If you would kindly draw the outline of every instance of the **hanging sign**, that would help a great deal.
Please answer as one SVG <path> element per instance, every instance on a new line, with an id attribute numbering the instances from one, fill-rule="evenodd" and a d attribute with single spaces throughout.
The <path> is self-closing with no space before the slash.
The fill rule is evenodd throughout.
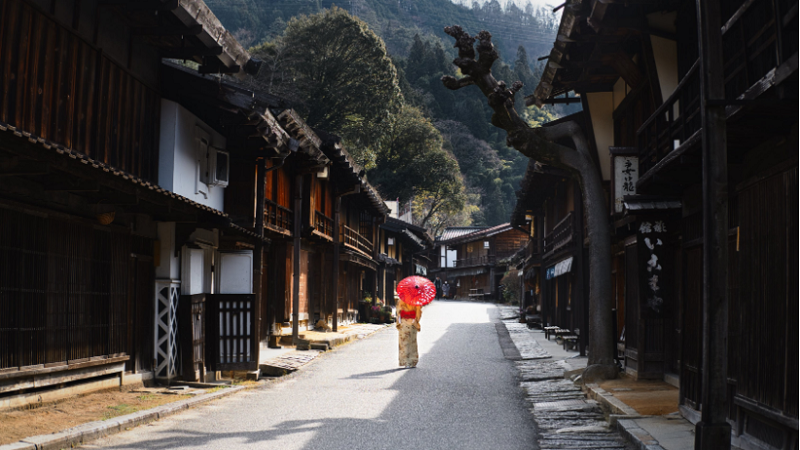
<path id="1" fill-rule="evenodd" d="M 627 195 L 636 195 L 636 183 L 638 180 L 638 157 L 632 156 L 614 156 L 614 210 L 617 214 L 623 212 L 623 197 Z"/>
<path id="2" fill-rule="evenodd" d="M 572 264 L 573 258 L 574 257 L 570 257 L 566 259 L 548 268 L 547 267 L 546 278 L 548 280 L 570 272 Z"/>

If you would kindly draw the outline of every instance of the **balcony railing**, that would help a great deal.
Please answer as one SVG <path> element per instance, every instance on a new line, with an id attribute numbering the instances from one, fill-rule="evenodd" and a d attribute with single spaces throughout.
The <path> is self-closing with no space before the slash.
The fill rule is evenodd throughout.
<path id="1" fill-rule="evenodd" d="M 730 103 L 725 110 L 728 118 L 744 107 L 734 102 L 757 98 L 773 85 L 778 77 L 776 68 L 790 64 L 790 57 L 796 49 L 796 8 L 780 8 L 781 3 L 768 0 L 752 0 L 739 3 L 738 9 L 724 12 L 729 17 L 721 29 L 725 101 Z M 697 60 L 680 82 L 674 93 L 651 115 L 638 131 L 638 136 L 640 175 L 645 174 L 675 149 L 700 141 L 701 116 L 700 111 L 700 64 Z M 795 40 L 794 47 L 785 46 L 786 38 Z"/>
<path id="2" fill-rule="evenodd" d="M 314 221 L 315 229 L 319 232 L 333 239 L 333 220 L 322 213 L 318 211 L 315 211 L 315 217 Z"/>
<path id="3" fill-rule="evenodd" d="M 293 213 L 290 209 L 283 207 L 270 200 L 265 200 L 264 209 L 264 221 L 265 225 L 270 225 L 284 230 L 291 231 L 293 222 L 292 221 L 292 217 Z"/>
<path id="4" fill-rule="evenodd" d="M 497 260 L 497 255 L 484 255 L 480 256 L 455 260 L 455 267 L 467 267 L 478 266 L 491 265 L 496 264 Z"/>
<path id="5" fill-rule="evenodd" d="M 681 81 L 671 96 L 648 118 L 638 131 L 638 139 L 640 151 L 639 163 L 640 169 L 640 174 L 644 174 L 671 152 L 688 141 L 697 139 L 701 127 L 700 104 L 700 83 L 699 64 L 697 60 Z"/>
<path id="6" fill-rule="evenodd" d="M 542 248 L 542 244 L 541 239 L 532 238 L 528 241 L 527 248 L 527 256 L 540 256 Z"/>
<path id="7" fill-rule="evenodd" d="M 555 252 L 564 248 L 574 240 L 574 213 L 570 212 L 559 223 L 555 225 L 551 233 L 545 236 L 543 240 L 544 258 L 552 256 Z"/>
<path id="8" fill-rule="evenodd" d="M 373 247 L 373 243 L 356 231 L 349 227 L 343 225 L 341 226 L 342 232 L 342 236 L 344 245 L 353 249 L 360 251 L 368 256 L 372 257 Z"/>

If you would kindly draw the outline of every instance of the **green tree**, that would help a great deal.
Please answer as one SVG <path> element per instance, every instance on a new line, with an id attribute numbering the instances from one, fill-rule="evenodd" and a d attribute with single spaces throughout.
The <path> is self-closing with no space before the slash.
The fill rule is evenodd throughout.
<path id="1" fill-rule="evenodd" d="M 389 198 L 399 197 L 404 203 L 422 191 L 431 192 L 439 191 L 438 185 L 444 181 L 460 183 L 460 173 L 457 161 L 442 148 L 442 138 L 440 133 L 422 113 L 419 109 L 406 105 L 386 123 L 376 160 L 376 167 L 368 173 L 370 178 Z"/>
<path id="2" fill-rule="evenodd" d="M 260 81 L 283 85 L 283 94 L 291 90 L 299 103 L 296 107 L 306 118 L 308 124 L 340 135 L 349 142 L 364 146 L 372 146 L 374 138 L 379 136 L 378 128 L 400 105 L 402 101 L 395 68 L 381 39 L 370 30 L 366 23 L 350 15 L 344 10 L 334 7 L 313 15 L 295 17 L 289 21 L 282 39 L 261 45 L 253 49 L 254 56 L 267 58 L 276 53 L 281 54 L 281 73 L 271 73 L 270 66 L 264 67 L 258 77 Z"/>

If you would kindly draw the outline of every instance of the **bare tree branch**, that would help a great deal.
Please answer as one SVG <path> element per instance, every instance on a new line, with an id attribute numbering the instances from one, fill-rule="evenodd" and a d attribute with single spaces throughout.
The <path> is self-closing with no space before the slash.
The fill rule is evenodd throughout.
<path id="1" fill-rule="evenodd" d="M 480 89 L 494 113 L 491 120 L 493 125 L 507 132 L 506 143 L 531 159 L 566 169 L 575 174 L 580 181 L 588 224 L 590 247 L 589 255 L 590 263 L 590 314 L 589 333 L 591 341 L 590 365 L 583 379 L 616 377 L 612 331 L 610 270 L 611 264 L 610 231 L 607 215 L 607 209 L 602 181 L 590 153 L 588 144 L 579 124 L 572 121 L 550 127 L 531 128 L 514 108 L 514 97 L 522 87 L 522 82 L 514 81 L 509 89 L 505 82 L 496 80 L 492 74 L 491 67 L 498 57 L 489 32 L 483 30 L 473 38 L 459 26 L 445 27 L 445 32 L 454 38 L 458 56 L 453 62 L 465 76 L 460 80 L 450 76 L 442 77 L 443 86 L 453 90 L 474 84 Z M 575 149 L 555 142 L 565 138 L 571 139 Z"/>

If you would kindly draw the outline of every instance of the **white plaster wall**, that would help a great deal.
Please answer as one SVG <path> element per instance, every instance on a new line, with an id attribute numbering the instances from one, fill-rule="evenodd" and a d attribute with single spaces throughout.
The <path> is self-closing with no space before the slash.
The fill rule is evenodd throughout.
<path id="1" fill-rule="evenodd" d="M 219 262 L 217 270 L 218 276 L 218 290 L 220 294 L 249 294 L 253 293 L 253 252 L 249 250 L 245 251 L 220 252 L 219 257 Z"/>
<path id="2" fill-rule="evenodd" d="M 165 280 L 180 281 L 180 257 L 175 254 L 175 222 L 158 222 L 158 231 L 159 259 L 155 272 L 157 279 Z"/>
<path id="3" fill-rule="evenodd" d="M 206 287 L 206 275 L 207 271 L 206 264 L 208 263 L 210 269 L 210 261 L 206 262 L 206 249 L 183 247 L 183 257 L 181 293 L 184 295 L 192 295 L 207 292 Z"/>
<path id="4" fill-rule="evenodd" d="M 676 42 L 655 36 L 651 36 L 654 57 L 658 76 L 662 99 L 665 100 L 674 92 L 679 82 L 678 78 L 677 51 L 677 47 Z"/>
<path id="5" fill-rule="evenodd" d="M 162 100 L 161 107 L 161 121 L 159 159 L 159 185 L 164 188 L 188 198 L 196 202 L 224 212 L 224 188 L 208 186 L 198 180 L 200 168 L 199 163 L 200 154 L 196 138 L 196 127 L 200 128 L 207 133 L 210 139 L 210 145 L 219 148 L 225 148 L 226 142 L 223 137 L 182 106 L 169 100 Z"/>
<path id="6" fill-rule="evenodd" d="M 611 174 L 609 146 L 613 146 L 614 140 L 613 112 L 616 105 L 614 93 L 603 92 L 583 94 L 587 97 L 595 140 L 597 146 L 599 163 L 603 180 L 610 180 Z"/>

